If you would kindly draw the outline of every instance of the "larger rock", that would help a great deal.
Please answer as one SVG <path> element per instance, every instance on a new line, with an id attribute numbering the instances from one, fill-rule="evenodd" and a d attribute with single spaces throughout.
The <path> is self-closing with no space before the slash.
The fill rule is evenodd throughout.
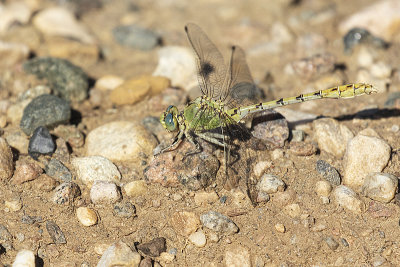
<path id="1" fill-rule="evenodd" d="M 84 71 L 80 67 L 76 66 L 68 61 L 63 59 L 48 57 L 43 57 L 41 58 L 35 58 L 28 61 L 23 65 L 25 71 L 35 75 L 40 79 L 47 79 L 52 89 L 64 99 L 72 101 L 81 101 L 87 98 L 89 84 L 88 77 Z"/>
<path id="2" fill-rule="evenodd" d="M 315 130 L 317 142 L 320 149 L 332 154 L 337 157 L 342 157 L 346 150 L 347 142 L 354 137 L 353 133 L 344 125 L 341 124 L 337 121 L 331 118 L 324 118 L 313 121 L 313 125 Z"/>
<path id="3" fill-rule="evenodd" d="M 126 121 L 119 121 L 113 122 L 101 126 L 91 131 L 88 135 L 86 141 L 86 153 L 88 156 L 99 155 L 114 161 L 134 161 L 140 159 L 140 155 L 143 154 L 150 156 L 157 143 L 155 139 L 144 127 L 137 124 Z"/>
<path id="4" fill-rule="evenodd" d="M 333 193 L 335 197 L 337 204 L 338 204 L 355 213 L 360 213 L 364 211 L 365 210 L 365 206 L 363 202 L 359 199 L 356 193 L 351 189 L 343 185 L 338 185 L 335 189 Z"/>
<path id="5" fill-rule="evenodd" d="M 13 155 L 10 147 L 6 141 L 6 140 L 0 137 L 0 181 L 6 181 L 8 180 L 12 177 L 14 169 L 13 160 Z"/>
<path id="6" fill-rule="evenodd" d="M 161 39 L 159 35 L 152 31 L 141 27 L 136 25 L 121 25 L 116 27 L 112 31 L 112 33 L 117 42 L 125 46 L 136 48 L 142 50 L 149 50 L 153 48 L 160 43 Z"/>
<path id="7" fill-rule="evenodd" d="M 36 266 L 35 261 L 35 256 L 33 252 L 34 251 L 22 249 L 18 252 L 12 265 L 12 267 L 34 267 Z"/>
<path id="8" fill-rule="evenodd" d="M 129 267 L 138 267 L 141 261 L 141 257 L 139 253 L 131 249 L 127 244 L 122 241 L 118 241 L 110 246 L 103 254 L 100 260 L 97 265 L 97 267 L 107 267 L 112 266 Z"/>
<path id="9" fill-rule="evenodd" d="M 81 157 L 75 158 L 71 160 L 71 164 L 73 165 L 76 170 L 77 174 L 77 178 L 81 180 L 83 183 L 89 187 L 96 181 L 109 181 L 117 183 L 121 180 L 121 175 L 117 167 L 108 159 L 101 156 L 92 156 L 88 157 Z"/>
<path id="10" fill-rule="evenodd" d="M 388 162 L 391 154 L 391 147 L 383 140 L 376 136 L 367 136 L 362 134 L 362 131 L 348 143 L 345 159 L 345 167 L 343 180 L 343 184 L 347 185 L 358 191 L 360 191 L 366 177 L 369 173 L 376 172 L 381 172 Z M 364 129 L 363 133 L 367 133 Z"/>
<path id="11" fill-rule="evenodd" d="M 210 212 L 200 215 L 200 219 L 202 223 L 205 227 L 210 229 L 214 231 L 226 234 L 232 234 L 237 233 L 239 229 L 236 225 L 231 219 L 220 213 L 213 211 L 208 211 Z"/>
<path id="12" fill-rule="evenodd" d="M 60 124 L 68 122 L 71 116 L 71 110 L 68 102 L 58 97 L 51 95 L 42 95 L 32 100 L 24 110 L 22 120 L 21 118 L 20 127 L 24 133 L 28 135 L 32 134 L 35 129 L 40 126 L 45 126 L 49 128 L 52 128 Z"/>
<path id="13" fill-rule="evenodd" d="M 225 256 L 224 260 L 225 262 L 225 266 L 249 267 L 252 266 L 251 262 L 249 249 L 243 246 L 229 246 L 225 252 Z"/>

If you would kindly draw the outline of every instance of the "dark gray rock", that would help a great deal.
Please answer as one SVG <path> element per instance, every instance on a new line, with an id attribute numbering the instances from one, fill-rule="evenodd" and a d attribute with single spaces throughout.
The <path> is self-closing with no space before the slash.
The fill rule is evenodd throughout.
<path id="1" fill-rule="evenodd" d="M 343 38 L 344 48 L 345 46 L 345 52 L 350 53 L 348 52 L 352 52 L 353 48 L 358 45 L 363 43 L 367 44 L 371 44 L 376 47 L 379 48 L 386 48 L 390 45 L 382 39 L 371 34 L 368 30 L 361 28 L 354 28 L 347 32 L 346 34 Z"/>
<path id="2" fill-rule="evenodd" d="M 45 169 L 46 174 L 52 177 L 65 182 L 70 182 L 72 179 L 72 175 L 69 169 L 60 161 L 56 159 L 52 158 L 46 166 Z"/>
<path id="3" fill-rule="evenodd" d="M 56 146 L 47 128 L 42 126 L 38 126 L 40 127 L 36 128 L 29 142 L 28 151 L 29 155 L 36 160 L 39 156 L 40 155 L 50 155 L 55 151 L 56 147 Z"/>
<path id="4" fill-rule="evenodd" d="M 162 237 L 158 237 L 146 243 L 140 244 L 137 247 L 137 249 L 146 255 L 152 257 L 156 257 L 160 256 L 161 253 L 166 251 L 166 239 Z"/>
<path id="5" fill-rule="evenodd" d="M 47 79 L 51 88 L 58 95 L 64 99 L 75 102 L 76 101 L 81 101 L 87 98 L 89 83 L 88 77 L 82 69 L 66 60 L 62 59 L 47 57 L 35 58 L 24 63 L 23 67 L 26 72 L 36 75 L 40 79 Z"/>
<path id="6" fill-rule="evenodd" d="M 136 209 L 134 205 L 132 203 L 128 202 L 120 202 L 114 205 L 113 214 L 118 217 L 127 218 L 129 218 L 135 215 Z"/>
<path id="7" fill-rule="evenodd" d="M 20 123 L 20 127 L 23 132 L 28 135 L 32 134 L 34 130 L 40 126 L 44 126 L 50 128 L 52 128 L 60 124 L 68 122 L 71 116 L 71 111 L 70 106 L 68 102 L 56 96 L 50 95 L 45 94 L 35 98 L 26 106 L 23 112 L 23 116 Z"/>
<path id="8" fill-rule="evenodd" d="M 50 236 L 55 244 L 65 244 L 67 243 L 64 235 L 60 228 L 55 222 L 51 221 L 47 221 L 46 226 L 46 228 Z"/>
<path id="9" fill-rule="evenodd" d="M 160 36 L 151 30 L 145 29 L 136 25 L 123 25 L 115 27 L 112 32 L 115 39 L 119 44 L 130 47 L 135 48 L 142 50 L 148 50 L 152 49 L 160 43 Z"/>
<path id="10" fill-rule="evenodd" d="M 322 175 L 324 179 L 331 183 L 332 185 L 336 186 L 340 185 L 341 181 L 340 175 L 339 174 L 337 170 L 324 160 L 318 160 L 316 164 L 316 170 Z"/>

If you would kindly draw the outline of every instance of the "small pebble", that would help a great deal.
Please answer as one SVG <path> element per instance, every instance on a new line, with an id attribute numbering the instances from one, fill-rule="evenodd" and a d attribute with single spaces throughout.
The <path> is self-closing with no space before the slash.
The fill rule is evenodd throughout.
<path id="1" fill-rule="evenodd" d="M 150 156 L 157 143 L 156 139 L 142 126 L 141 126 L 136 123 L 125 121 L 117 121 L 115 122 L 108 123 L 90 131 L 86 138 L 86 154 L 89 156 L 102 156 L 112 161 L 118 161 L 137 160 L 143 157 L 142 154 Z"/>
<path id="2" fill-rule="evenodd" d="M 337 203 L 341 206 L 342 206 L 351 211 L 356 213 L 360 213 L 364 211 L 365 209 L 364 203 L 360 200 L 355 192 L 351 189 L 350 188 L 343 185 L 338 185 L 333 192 L 334 195 Z"/>
<path id="3" fill-rule="evenodd" d="M 33 163 L 27 162 L 23 162 L 23 163 L 16 166 L 16 169 L 12 178 L 12 183 L 18 185 L 19 185 L 25 182 L 34 180 L 35 179 L 43 172 L 43 169 L 38 165 L 32 162 Z"/>
<path id="4" fill-rule="evenodd" d="M 147 190 L 148 190 L 147 183 L 143 180 L 137 180 L 128 183 L 123 186 L 124 190 L 127 196 L 132 197 L 137 197 L 146 194 Z"/>
<path id="5" fill-rule="evenodd" d="M 7 250 L 9 250 L 13 248 L 12 241 L 13 243 L 13 237 L 7 228 L 7 227 L 1 224 L 0 225 L 0 241 L 3 247 Z"/>
<path id="6" fill-rule="evenodd" d="M 310 156 L 316 154 L 317 150 L 316 146 L 314 144 L 307 142 L 300 142 L 292 141 L 290 144 L 290 153 L 291 151 L 294 155 L 301 156 Z"/>
<path id="7" fill-rule="evenodd" d="M 382 39 L 373 35 L 366 29 L 358 27 L 356 27 L 351 29 L 347 32 L 343 38 L 344 48 L 345 46 L 345 52 L 351 52 L 355 46 L 359 45 L 360 44 L 371 44 L 379 48 L 384 48 L 388 47 L 388 43 L 387 43 Z"/>
<path id="8" fill-rule="evenodd" d="M 7 181 L 12 177 L 14 170 L 13 155 L 11 149 L 6 140 L 0 137 L 0 181 Z"/>
<path id="9" fill-rule="evenodd" d="M 316 169 L 321 175 L 324 178 L 331 184 L 335 186 L 340 185 L 341 181 L 340 175 L 339 174 L 337 170 L 324 160 L 318 160 L 316 163 Z"/>
<path id="10" fill-rule="evenodd" d="M 94 88 L 105 91 L 106 90 L 113 90 L 124 82 L 124 79 L 118 76 L 112 75 L 107 75 L 100 77 L 96 82 Z"/>
<path id="11" fill-rule="evenodd" d="M 76 19 L 73 13 L 67 9 L 62 7 L 49 7 L 38 12 L 34 17 L 32 21 L 33 25 L 43 34 L 49 36 L 61 36 L 67 38 L 78 40 L 84 43 L 93 43 L 96 41 L 94 39 L 80 23 Z"/>
<path id="12" fill-rule="evenodd" d="M 330 203 L 330 201 L 329 197 L 325 196 L 320 196 L 321 203 L 325 205 Z"/>
<path id="13" fill-rule="evenodd" d="M 148 242 L 140 244 L 137 245 L 137 249 L 144 254 L 151 257 L 159 257 L 162 252 L 166 252 L 166 239 L 162 237 L 158 237 Z"/>
<path id="14" fill-rule="evenodd" d="M 46 174 L 41 174 L 39 177 L 32 182 L 33 187 L 37 189 L 45 192 L 49 192 L 53 190 L 58 184 L 58 182 L 54 179 Z"/>
<path id="15" fill-rule="evenodd" d="M 259 177 L 264 174 L 267 170 L 273 166 L 273 163 L 270 161 L 260 161 L 254 166 L 254 170 L 253 170 L 256 177 Z"/>
<path id="16" fill-rule="evenodd" d="M 315 134 L 318 145 L 320 149 L 332 154 L 339 158 L 343 156 L 346 150 L 347 142 L 354 137 L 353 133 L 344 125 L 339 123 L 338 121 L 331 118 L 324 118 L 313 121 L 313 125 L 315 130 Z"/>
<path id="17" fill-rule="evenodd" d="M 54 178 L 63 182 L 68 182 L 72 181 L 72 175 L 69 169 L 60 161 L 54 158 L 52 158 L 46 166 L 45 169 L 46 174 Z"/>
<path id="18" fill-rule="evenodd" d="M 25 91 L 21 94 L 19 95 L 18 100 L 18 101 L 22 101 L 26 99 L 30 99 L 30 100 L 39 96 L 43 94 L 51 94 L 51 89 L 47 86 L 43 85 L 39 85 Z"/>
<path id="19" fill-rule="evenodd" d="M 88 157 L 79 157 L 71 159 L 71 163 L 74 167 L 76 171 L 77 177 L 80 180 L 87 186 L 90 188 L 94 182 L 99 181 L 106 181 L 110 182 L 119 183 L 121 178 L 121 175 L 118 169 L 111 161 L 104 157 L 100 156 L 90 156 Z"/>
<path id="20" fill-rule="evenodd" d="M 273 110 L 265 110 L 255 115 L 252 120 L 252 135 L 262 140 L 267 143 L 271 144 L 275 147 L 283 147 L 285 142 L 289 137 L 289 129 L 287 120 L 283 116 L 277 112 Z"/>
<path id="21" fill-rule="evenodd" d="M 171 220 L 171 224 L 175 231 L 181 235 L 186 237 L 193 233 L 197 230 L 200 225 L 200 221 L 198 216 L 195 213 L 191 212 L 182 211 L 180 212 L 176 212 L 172 215 Z"/>
<path id="22" fill-rule="evenodd" d="M 25 239 L 25 235 L 22 233 L 18 233 L 16 234 L 16 238 L 19 242 L 23 242 Z"/>
<path id="23" fill-rule="evenodd" d="M 277 232 L 284 233 L 286 231 L 285 226 L 281 223 L 276 223 L 278 224 L 274 224 L 276 225 L 274 226 Z"/>
<path id="24" fill-rule="evenodd" d="M 169 263 L 173 261 L 174 260 L 176 256 L 174 254 L 166 253 L 168 252 L 165 252 L 161 253 L 161 254 L 159 258 L 160 261 Z"/>
<path id="25" fill-rule="evenodd" d="M 300 142 L 304 141 L 305 136 L 305 132 L 302 130 L 293 130 L 291 131 L 292 135 L 292 141 Z"/>
<path id="26" fill-rule="evenodd" d="M 345 238 L 341 238 L 340 240 L 343 246 L 345 247 L 349 247 L 349 245 L 346 239 Z"/>
<path id="27" fill-rule="evenodd" d="M 339 243 L 336 241 L 335 240 L 333 237 L 329 236 L 325 238 L 324 239 L 324 240 L 330 249 L 335 250 L 339 247 Z"/>
<path id="28" fill-rule="evenodd" d="M 20 128 L 25 134 L 30 135 L 40 126 L 45 126 L 51 128 L 64 123 L 68 122 L 71 116 L 71 111 L 70 106 L 68 102 L 56 96 L 50 95 L 45 94 L 35 98 L 25 107 L 22 118 L 20 124 Z"/>
<path id="29" fill-rule="evenodd" d="M 139 266 L 141 259 L 141 255 L 137 252 L 132 250 L 127 244 L 120 240 L 108 247 L 101 257 L 96 267 L 122 266 Z"/>
<path id="30" fill-rule="evenodd" d="M 233 246 L 228 246 L 228 247 L 225 252 L 224 263 L 225 261 L 225 266 L 235 266 L 248 267 L 252 266 L 251 263 L 250 253 L 249 249 L 243 246 L 239 245 L 231 245 Z"/>
<path id="31" fill-rule="evenodd" d="M 300 204 L 294 203 L 292 204 L 286 205 L 283 210 L 285 214 L 286 214 L 292 218 L 294 218 L 299 217 L 301 213 L 301 209 L 299 205 Z"/>
<path id="32" fill-rule="evenodd" d="M 398 189 L 399 180 L 396 176 L 386 173 L 371 173 L 366 176 L 361 190 L 364 195 L 374 200 L 386 203 L 390 202 L 394 197 Z"/>
<path id="33" fill-rule="evenodd" d="M 113 214 L 118 217 L 126 218 L 130 218 L 134 216 L 136 212 L 136 210 L 135 206 L 131 203 L 122 201 L 115 204 L 113 210 Z"/>
<path id="34" fill-rule="evenodd" d="M 39 156 L 40 155 L 50 155 L 55 151 L 56 147 L 56 146 L 47 128 L 42 126 L 40 126 L 34 130 L 32 136 L 29 141 L 28 152 L 31 157 L 36 160 Z"/>
<path id="35" fill-rule="evenodd" d="M 161 39 L 159 35 L 152 31 L 141 27 L 137 25 L 122 25 L 115 27 L 112 31 L 112 33 L 117 42 L 122 45 L 143 50 L 150 50 L 160 43 Z"/>
<path id="36" fill-rule="evenodd" d="M 80 189 L 78 185 L 72 182 L 65 182 L 56 187 L 54 191 L 53 199 L 52 199 L 54 203 L 62 205 L 63 204 L 69 203 L 73 201 L 76 197 L 80 195 Z"/>
<path id="37" fill-rule="evenodd" d="M 219 197 L 215 191 L 212 191 L 208 192 L 204 191 L 202 192 L 196 192 L 194 198 L 194 200 L 197 205 L 210 204 L 214 203 L 214 202 L 218 201 Z"/>
<path id="38" fill-rule="evenodd" d="M 17 129 L 18 130 L 13 130 L 9 132 L 8 133 L 6 137 L 5 137 L 7 142 L 11 147 L 16 149 L 19 153 L 24 154 L 28 154 L 29 139 L 28 138 L 25 133 L 21 130 Z"/>
<path id="39" fill-rule="evenodd" d="M 36 266 L 35 259 L 35 255 L 33 251 L 24 249 L 22 250 L 20 250 L 17 254 L 12 265 L 12 267 L 34 267 Z"/>
<path id="40" fill-rule="evenodd" d="M 229 234 L 227 235 L 236 233 L 240 230 L 239 229 L 235 223 L 229 218 L 222 214 L 214 211 L 210 211 L 207 213 L 205 213 L 200 216 L 201 224 L 207 228 L 220 233 Z"/>
<path id="41" fill-rule="evenodd" d="M 172 46 L 164 46 L 158 50 L 158 64 L 154 72 L 153 71 L 153 76 L 161 76 L 169 78 L 171 81 L 171 85 L 175 87 L 190 88 L 198 85 L 196 63 L 195 59 L 194 54 L 190 49 L 186 47 Z"/>
<path id="42" fill-rule="evenodd" d="M 315 186 L 315 192 L 316 192 L 318 196 L 327 197 L 328 197 L 330 193 L 332 190 L 332 185 L 327 181 L 318 181 Z"/>
<path id="43" fill-rule="evenodd" d="M 175 194 L 172 194 L 172 199 L 177 202 L 178 201 L 182 200 L 182 195 L 177 193 L 173 193 Z"/>
<path id="44" fill-rule="evenodd" d="M 131 105 L 143 100 L 145 96 L 149 94 L 151 90 L 151 85 L 147 80 L 143 79 L 134 79 L 132 80 L 128 80 L 113 90 L 110 95 L 110 99 L 114 104 L 119 105 Z"/>
<path id="45" fill-rule="evenodd" d="M 271 156 L 273 160 L 279 160 L 284 158 L 284 151 L 281 149 L 275 149 L 271 152 Z"/>
<path id="46" fill-rule="evenodd" d="M 72 148 L 79 148 L 83 146 L 84 144 L 85 138 L 82 132 L 73 125 L 60 125 L 54 129 L 55 136 L 56 135 L 61 137 L 57 139 L 57 141 L 60 139 L 66 140 L 66 142 L 68 142 Z"/>
<path id="47" fill-rule="evenodd" d="M 90 190 L 90 197 L 91 201 L 95 204 L 107 204 L 114 203 L 120 200 L 121 198 L 121 194 L 114 182 L 104 181 L 95 181 L 92 186 Z"/>
<path id="48" fill-rule="evenodd" d="M 261 178 L 257 184 L 257 187 L 259 191 L 264 192 L 269 194 L 278 192 L 279 191 L 281 192 L 285 190 L 286 185 L 285 184 L 281 179 L 274 175 L 270 174 L 264 174 Z"/>
<path id="49" fill-rule="evenodd" d="M 50 236 L 55 244 L 65 244 L 67 243 L 64 235 L 59 226 L 54 222 L 49 220 L 49 221 L 46 222 L 46 228 Z"/>
<path id="50" fill-rule="evenodd" d="M 200 248 L 205 246 L 207 241 L 206 238 L 206 237 L 203 231 L 200 230 L 196 232 L 191 234 L 188 238 L 196 247 L 200 247 Z"/>
<path id="51" fill-rule="evenodd" d="M 361 131 L 357 136 L 352 139 L 348 144 L 344 163 L 345 167 L 343 179 L 343 184 L 347 185 L 355 189 L 356 191 L 360 191 L 368 174 L 374 172 L 381 172 L 386 165 L 387 165 L 391 155 L 391 149 L 385 140 L 375 136 L 371 136 L 363 135 Z M 367 133 L 364 129 L 363 133 Z"/>
<path id="52" fill-rule="evenodd" d="M 78 207 L 76 211 L 76 215 L 80 223 L 85 226 L 91 226 L 96 224 L 98 219 L 97 216 L 96 212 L 92 209 L 85 207 Z"/>
<path id="53" fill-rule="evenodd" d="M 5 200 L 4 204 L 6 208 L 7 209 L 12 212 L 15 212 L 21 210 L 22 206 L 22 202 L 20 198 L 9 201 Z"/>

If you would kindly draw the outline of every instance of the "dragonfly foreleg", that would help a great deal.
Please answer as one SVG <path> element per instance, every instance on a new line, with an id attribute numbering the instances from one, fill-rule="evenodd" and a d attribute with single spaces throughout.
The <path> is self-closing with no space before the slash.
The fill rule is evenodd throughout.
<path id="1" fill-rule="evenodd" d="M 171 144 L 154 155 L 155 156 L 156 156 L 165 152 L 172 151 L 176 149 L 181 142 L 183 138 L 184 131 L 180 131 Z"/>

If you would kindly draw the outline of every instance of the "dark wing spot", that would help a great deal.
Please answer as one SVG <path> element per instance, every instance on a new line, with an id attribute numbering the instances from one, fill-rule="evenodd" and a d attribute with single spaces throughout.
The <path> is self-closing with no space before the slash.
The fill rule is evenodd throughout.
<path id="1" fill-rule="evenodd" d="M 200 76 L 201 74 L 204 78 L 208 78 L 211 73 L 214 72 L 215 69 L 213 65 L 212 66 L 210 62 L 202 62 L 200 72 Z"/>

